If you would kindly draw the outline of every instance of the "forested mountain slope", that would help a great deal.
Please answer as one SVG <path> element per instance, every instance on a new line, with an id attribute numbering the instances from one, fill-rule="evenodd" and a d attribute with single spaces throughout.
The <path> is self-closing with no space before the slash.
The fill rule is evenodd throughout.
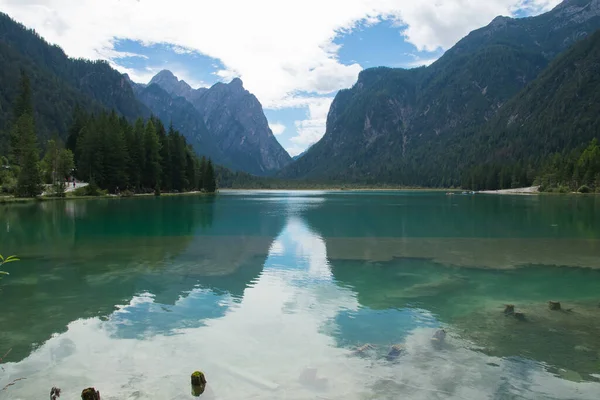
<path id="1" fill-rule="evenodd" d="M 43 139 L 54 133 L 61 134 L 64 140 L 76 104 L 90 111 L 98 111 L 102 109 L 113 109 L 120 114 L 130 119 L 149 116 L 149 110 L 136 99 L 132 89 L 125 78 L 105 62 L 69 58 L 58 46 L 52 46 L 36 33 L 13 20 L 5 14 L 0 13 L 0 58 L 2 65 L 0 72 L 0 129 L 6 130 L 12 121 L 11 108 L 18 91 L 21 69 L 29 76 L 33 88 L 36 125 L 37 134 Z"/>
<path id="2" fill-rule="evenodd" d="M 475 141 L 462 141 L 464 137 L 471 138 L 489 121 L 493 119 L 508 101 L 539 76 L 555 56 L 600 27 L 600 0 L 567 0 L 548 13 L 536 17 L 517 19 L 498 17 L 487 26 L 469 34 L 431 66 L 411 70 L 384 68 L 376 68 L 363 71 L 353 88 L 338 92 L 329 112 L 326 133 L 306 154 L 283 171 L 281 175 L 287 177 L 342 181 L 375 182 L 388 182 L 408 185 L 441 186 L 459 185 L 461 181 L 461 166 L 471 161 L 463 159 L 464 154 L 480 154 L 484 149 L 475 147 Z"/>

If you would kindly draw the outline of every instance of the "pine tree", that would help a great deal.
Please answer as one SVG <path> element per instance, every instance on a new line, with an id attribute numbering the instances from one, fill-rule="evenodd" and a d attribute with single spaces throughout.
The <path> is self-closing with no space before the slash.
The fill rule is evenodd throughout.
<path id="1" fill-rule="evenodd" d="M 161 167 L 160 164 L 160 142 L 153 123 L 150 119 L 146 126 L 144 139 L 145 159 L 145 167 L 143 177 L 143 183 L 146 188 L 151 188 L 153 189 L 160 186 Z"/>
<path id="2" fill-rule="evenodd" d="M 155 124 L 160 143 L 160 153 L 161 175 L 161 187 L 166 191 L 172 191 L 172 185 L 171 178 L 172 174 L 171 169 L 171 151 L 169 143 L 167 134 L 165 130 L 164 126 L 160 120 L 156 119 Z M 172 125 L 169 129 L 172 130 Z"/>
<path id="3" fill-rule="evenodd" d="M 23 114 L 17 121 L 15 125 L 15 131 L 19 136 L 18 146 L 19 150 L 19 161 L 20 169 L 17 181 L 16 192 L 16 197 L 35 197 L 42 193 L 41 176 L 39 168 L 39 152 L 37 144 L 37 138 L 35 133 L 33 117 L 29 114 Z"/>
<path id="4" fill-rule="evenodd" d="M 145 168 L 145 149 L 144 145 L 145 129 L 143 119 L 138 118 L 132 131 L 127 144 L 131 160 L 129 177 L 130 183 L 134 188 L 139 189 L 142 185 L 142 175 Z"/>
<path id="5" fill-rule="evenodd" d="M 180 191 L 178 192 L 184 191 L 188 184 L 186 176 L 186 152 L 185 139 L 180 134 L 180 133 L 171 129 L 169 133 L 169 141 L 171 149 L 171 165 L 173 190 Z"/>
<path id="6" fill-rule="evenodd" d="M 66 148 L 72 151 L 74 155 L 74 160 L 77 165 L 78 160 L 77 143 L 81 136 L 82 129 L 86 126 L 89 116 L 77 105 L 73 113 L 73 121 L 69 129 L 67 137 Z"/>
<path id="7" fill-rule="evenodd" d="M 199 168 L 200 173 L 199 174 L 200 176 L 198 184 L 198 190 L 203 190 L 205 189 L 205 185 L 204 176 L 206 173 L 207 161 L 205 156 L 202 156 L 202 157 L 200 161 Z"/>
<path id="8" fill-rule="evenodd" d="M 22 71 L 21 75 L 20 92 L 15 104 L 14 111 L 15 122 L 11 137 L 11 142 L 13 149 L 12 153 L 13 161 L 17 163 L 20 167 L 16 188 L 16 195 L 19 197 L 34 197 L 42 193 L 41 176 L 39 168 L 39 149 L 37 143 L 37 137 L 35 130 L 31 89 L 28 76 Z"/>
<path id="9" fill-rule="evenodd" d="M 106 122 L 105 130 L 102 135 L 104 143 L 103 147 L 106 151 L 104 158 L 104 176 L 105 182 L 103 187 L 107 189 L 112 193 L 116 193 L 118 189 L 124 189 L 127 185 L 127 170 L 128 158 L 126 142 L 119 118 L 113 110 Z"/>
<path id="10" fill-rule="evenodd" d="M 102 175 L 104 171 L 103 160 L 104 153 L 102 139 L 99 129 L 99 125 L 101 125 L 101 116 L 97 118 L 91 118 L 87 125 L 83 128 L 80 139 L 78 141 L 78 147 L 77 151 L 79 155 L 79 161 L 77 165 L 78 176 L 82 179 L 90 183 L 103 184 L 104 178 Z"/>
<path id="11" fill-rule="evenodd" d="M 25 72 L 21 69 L 20 91 L 15 103 L 14 110 L 14 119 L 15 123 L 22 115 L 27 114 L 33 117 L 34 113 L 31 86 L 29 78 Z"/>
<path id="12" fill-rule="evenodd" d="M 214 193 L 217 187 L 215 173 L 212 161 L 208 159 L 203 179 L 205 191 L 209 193 Z"/>
<path id="13" fill-rule="evenodd" d="M 10 148 L 11 146 L 10 157 L 12 162 L 19 165 L 21 157 L 20 153 L 21 149 L 21 134 L 23 133 L 17 126 L 19 119 L 24 115 L 29 115 L 32 119 L 34 132 L 35 131 L 34 114 L 30 82 L 28 77 L 23 70 L 21 70 L 20 91 L 15 103 L 13 113 L 14 122 L 10 137 Z"/>

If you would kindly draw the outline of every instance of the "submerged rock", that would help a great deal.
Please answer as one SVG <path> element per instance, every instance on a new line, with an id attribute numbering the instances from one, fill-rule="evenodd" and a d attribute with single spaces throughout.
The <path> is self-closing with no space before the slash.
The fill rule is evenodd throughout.
<path id="1" fill-rule="evenodd" d="M 560 310 L 561 310 L 561 306 L 560 302 L 554 301 L 549 301 L 548 304 L 550 310 L 555 310 L 553 311 Z"/>
<path id="2" fill-rule="evenodd" d="M 376 347 L 368 343 L 355 349 L 353 352 L 354 355 L 364 355 L 370 350 L 376 349 L 374 348 Z"/>
<path id="3" fill-rule="evenodd" d="M 555 366 L 558 375 L 558 369 L 576 371 L 585 380 L 591 379 L 590 375 L 598 372 L 600 357 L 600 337 L 597 333 L 600 328 L 600 314 L 595 301 L 573 302 L 576 312 L 559 312 L 549 310 L 547 301 L 519 304 L 519 309 L 511 319 L 498 312 L 498 306 L 492 305 L 457 317 L 450 321 L 461 337 L 475 344 L 485 354 L 496 357 L 507 357 L 520 356 L 545 363 L 550 368 Z M 526 316 L 526 322 L 522 322 L 517 319 L 521 315 Z"/>
<path id="4" fill-rule="evenodd" d="M 391 348 L 386 357 L 387 361 L 392 361 L 396 359 L 405 352 L 405 347 L 400 344 L 396 344 L 391 347 Z"/>
<path id="5" fill-rule="evenodd" d="M 437 347 L 441 347 L 444 344 L 446 335 L 446 331 L 444 329 L 440 329 L 435 332 L 435 333 L 431 339 L 432 343 Z"/>

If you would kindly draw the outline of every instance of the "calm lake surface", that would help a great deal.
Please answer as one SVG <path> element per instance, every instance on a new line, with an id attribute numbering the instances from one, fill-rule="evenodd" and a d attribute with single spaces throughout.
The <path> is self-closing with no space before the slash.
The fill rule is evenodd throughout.
<path id="1" fill-rule="evenodd" d="M 436 192 L 237 192 L 210 197 L 193 196 L 53 202 L 0 206 L 0 252 L 4 255 L 17 254 L 23 260 L 2 267 L 11 273 L 0 282 L 0 356 L 12 349 L 3 361 L 0 377 L 0 399 L 46 399 L 51 386 L 63 388 L 63 399 L 77 399 L 82 389 L 94 385 L 105 399 L 191 399 L 189 376 L 195 370 L 205 371 L 209 383 L 203 399 L 600 399 L 600 198 L 591 196 L 449 196 Z M 514 304 L 527 320 L 504 315 L 504 304 Z M 561 301 L 563 311 L 549 311 L 548 300 Z M 439 328 L 447 332 L 444 342 L 431 340 Z M 398 357 L 387 357 L 392 345 L 401 345 Z M 369 343 L 361 353 L 355 349 Z"/>

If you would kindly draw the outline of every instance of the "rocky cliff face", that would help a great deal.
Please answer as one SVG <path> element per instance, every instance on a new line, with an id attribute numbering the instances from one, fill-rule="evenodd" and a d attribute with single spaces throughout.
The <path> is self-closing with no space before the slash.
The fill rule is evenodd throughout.
<path id="1" fill-rule="evenodd" d="M 388 181 L 406 184 L 451 186 L 459 177 L 454 172 L 461 161 L 461 149 L 452 147 L 495 116 L 505 103 L 535 79 L 559 53 L 570 47 L 573 43 L 600 28 L 600 0 L 567 0 L 548 13 L 532 18 L 517 19 L 498 17 L 485 27 L 470 33 L 431 66 L 410 70 L 383 68 L 376 68 L 363 71 L 352 89 L 340 91 L 334 100 L 328 116 L 326 134 L 308 153 L 283 171 L 282 176 L 347 180 Z M 449 179 L 438 179 L 440 174 L 447 174 Z M 444 159 L 443 168 L 436 162 Z M 439 171 L 445 167 L 449 172 Z"/>
<path id="2" fill-rule="evenodd" d="M 261 105 L 257 98 L 245 89 L 240 79 L 235 79 L 228 84 L 218 83 L 210 88 L 193 89 L 184 81 L 180 80 L 169 71 L 161 71 L 151 81 L 146 89 L 138 85 L 136 92 L 142 102 L 161 118 L 170 118 L 178 129 L 187 136 L 202 137 L 202 141 L 188 139 L 192 143 L 197 143 L 199 153 L 209 156 L 216 162 L 234 169 L 258 175 L 269 175 L 291 163 L 291 158 L 276 140 L 269 127 Z M 162 94 L 155 89 L 149 90 L 153 86 L 160 87 Z"/>
<path id="3" fill-rule="evenodd" d="M 205 124 L 214 137 L 218 146 L 222 151 L 240 164 L 244 166 L 244 171 L 259 175 L 267 175 L 282 168 L 291 162 L 291 158 L 278 142 L 269 127 L 261 105 L 257 98 L 243 87 L 242 81 L 236 78 L 228 84 L 218 83 L 204 92 L 192 103 L 199 112 L 203 115 Z"/>
<path id="4" fill-rule="evenodd" d="M 152 82 L 148 85 L 141 85 L 130 82 L 133 88 L 137 98 L 144 104 L 151 109 L 153 114 L 159 118 L 166 126 L 172 124 L 174 128 L 183 134 L 187 141 L 194 149 L 198 154 L 208 156 L 217 164 L 222 164 L 227 161 L 227 157 L 216 147 L 212 136 L 208 131 L 202 117 L 194 107 L 183 97 L 174 97 L 157 84 Z"/>

